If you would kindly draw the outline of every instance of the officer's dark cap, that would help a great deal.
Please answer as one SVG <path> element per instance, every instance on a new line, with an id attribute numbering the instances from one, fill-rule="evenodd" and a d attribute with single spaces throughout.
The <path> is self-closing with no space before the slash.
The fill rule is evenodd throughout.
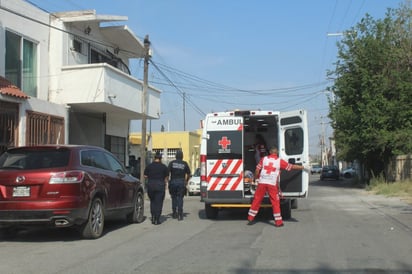
<path id="1" fill-rule="evenodd" d="M 161 159 L 162 157 L 162 155 L 158 150 L 155 154 L 154 158 L 157 159 Z"/>
<path id="2" fill-rule="evenodd" d="M 176 153 L 176 159 L 181 159 L 179 160 L 183 159 L 183 154 L 182 150 L 177 150 Z"/>

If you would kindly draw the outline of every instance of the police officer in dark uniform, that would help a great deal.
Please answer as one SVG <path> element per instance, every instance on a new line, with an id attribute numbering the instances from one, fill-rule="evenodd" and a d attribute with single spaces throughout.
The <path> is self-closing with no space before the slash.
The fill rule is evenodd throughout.
<path id="1" fill-rule="evenodd" d="M 187 162 L 183 160 L 183 153 L 180 149 L 176 153 L 176 160 L 171 161 L 168 166 L 168 168 L 170 175 L 169 193 L 170 193 L 172 200 L 172 217 L 179 220 L 183 220 L 183 198 L 186 192 L 186 186 L 189 179 L 191 175 L 191 172 Z"/>
<path id="2" fill-rule="evenodd" d="M 144 171 L 144 177 L 148 179 L 147 186 L 147 190 L 150 201 L 151 218 L 152 224 L 157 225 L 161 223 L 160 218 L 162 212 L 164 197 L 165 199 L 165 191 L 167 186 L 169 173 L 167 166 L 161 162 L 162 156 L 160 152 L 156 152 L 154 157 L 154 161 L 147 166 Z"/>

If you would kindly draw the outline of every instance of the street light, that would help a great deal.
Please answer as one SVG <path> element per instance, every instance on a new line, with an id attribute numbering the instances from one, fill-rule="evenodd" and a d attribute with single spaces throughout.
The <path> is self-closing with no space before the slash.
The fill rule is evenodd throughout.
<path id="1" fill-rule="evenodd" d="M 345 34 L 342 32 L 338 32 L 334 33 L 327 33 L 328 38 L 329 37 L 338 36 L 342 36 Z"/>

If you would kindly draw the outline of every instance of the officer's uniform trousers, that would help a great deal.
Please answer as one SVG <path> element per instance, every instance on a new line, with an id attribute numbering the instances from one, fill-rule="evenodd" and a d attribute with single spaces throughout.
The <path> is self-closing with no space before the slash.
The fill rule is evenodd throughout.
<path id="1" fill-rule="evenodd" d="M 177 212 L 179 214 L 183 214 L 183 200 L 186 189 L 185 184 L 185 179 L 183 178 L 179 178 L 177 179 L 172 179 L 169 184 L 169 190 L 172 200 L 172 206 L 173 212 Z"/>
<path id="2" fill-rule="evenodd" d="M 151 182 L 150 179 L 147 186 L 147 190 L 148 196 L 150 200 L 150 209 L 152 217 L 159 218 L 160 218 L 162 212 L 163 204 L 165 196 L 165 185 L 166 184 L 155 181 Z"/>

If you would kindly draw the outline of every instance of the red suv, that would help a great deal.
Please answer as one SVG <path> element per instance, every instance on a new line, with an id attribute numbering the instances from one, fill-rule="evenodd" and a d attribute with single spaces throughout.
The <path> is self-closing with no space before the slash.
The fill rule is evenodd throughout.
<path id="1" fill-rule="evenodd" d="M 141 223 L 144 219 L 144 193 L 142 184 L 138 179 L 128 174 L 123 164 L 112 154 L 103 148 L 91 146 L 69 145 L 47 145 L 12 148 L 3 153 L 0 157 L 0 227 L 12 232 L 16 227 L 35 225 L 51 225 L 57 227 L 76 226 L 84 238 L 98 238 L 102 235 L 105 220 L 114 217 L 124 216 L 131 223 Z"/>

